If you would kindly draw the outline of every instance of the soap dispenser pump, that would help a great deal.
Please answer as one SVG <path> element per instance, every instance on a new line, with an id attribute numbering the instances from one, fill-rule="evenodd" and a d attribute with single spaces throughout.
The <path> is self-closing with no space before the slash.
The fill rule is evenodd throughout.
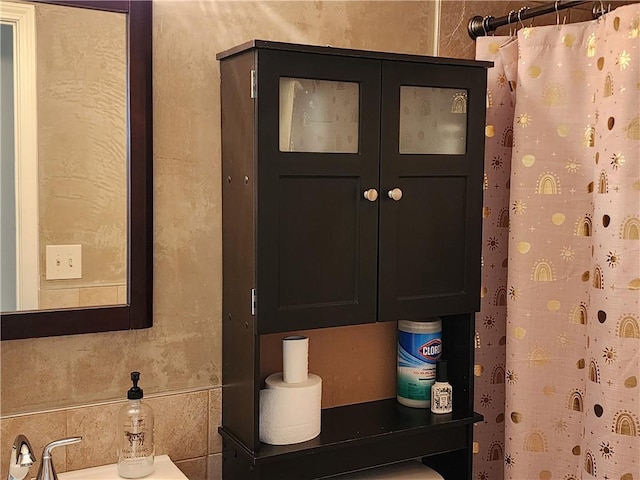
<path id="1" fill-rule="evenodd" d="M 153 411 L 143 400 L 143 391 L 138 385 L 140 373 L 134 370 L 131 374 L 132 387 L 127 391 L 127 404 L 120 409 L 118 416 L 118 461 L 117 470 L 119 476 L 130 479 L 145 477 L 153 472 L 154 464 L 154 416 Z"/>

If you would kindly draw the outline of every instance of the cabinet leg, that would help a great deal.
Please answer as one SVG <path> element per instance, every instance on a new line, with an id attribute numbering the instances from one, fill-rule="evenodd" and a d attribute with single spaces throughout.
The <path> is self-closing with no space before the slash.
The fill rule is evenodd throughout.
<path id="1" fill-rule="evenodd" d="M 224 445 L 222 456 L 222 480 L 257 480 L 259 477 L 257 472 L 253 465 L 232 445 Z"/>

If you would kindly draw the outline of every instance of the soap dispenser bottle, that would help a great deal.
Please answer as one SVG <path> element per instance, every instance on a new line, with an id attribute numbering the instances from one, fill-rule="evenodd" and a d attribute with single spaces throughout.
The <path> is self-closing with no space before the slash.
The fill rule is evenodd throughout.
<path id="1" fill-rule="evenodd" d="M 127 392 L 128 403 L 120 409 L 118 416 L 118 459 L 117 470 L 120 477 L 133 479 L 147 476 L 153 472 L 154 464 L 154 415 L 152 410 L 143 400 L 143 390 L 137 385 L 140 377 L 140 372 L 131 372 L 131 379 L 134 385 Z"/>

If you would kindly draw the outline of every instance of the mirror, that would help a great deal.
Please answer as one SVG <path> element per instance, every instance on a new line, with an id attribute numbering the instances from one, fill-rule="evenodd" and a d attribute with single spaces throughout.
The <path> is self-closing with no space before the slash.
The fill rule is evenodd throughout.
<path id="1" fill-rule="evenodd" d="M 48 303 L 40 304 L 41 309 L 3 312 L 1 336 L 3 340 L 151 327 L 152 321 L 152 123 L 151 68 L 151 1 L 47 0 L 20 3 L 59 10 L 49 10 L 48 25 L 54 24 L 51 15 L 66 8 L 86 15 L 89 9 L 103 13 L 112 23 L 99 34 L 93 28 L 91 38 L 60 36 L 50 41 L 60 43 L 60 51 L 71 55 L 68 75 L 59 85 L 71 91 L 77 83 L 94 91 L 91 100 L 82 100 L 77 110 L 66 108 L 59 114 L 48 112 L 55 106 L 64 105 L 60 91 L 46 92 L 46 100 L 38 114 L 39 125 L 37 138 L 41 141 L 52 135 L 53 127 L 43 130 L 47 114 L 65 125 L 90 116 L 91 109 L 98 112 L 89 123 L 89 135 L 87 129 L 56 136 L 65 145 L 80 145 L 72 148 L 47 148 L 45 154 L 61 157 L 59 165 L 48 168 L 55 173 L 49 176 L 41 161 L 38 170 L 38 190 L 41 197 L 43 178 L 47 179 L 49 188 L 57 182 L 67 186 L 78 180 L 80 170 L 85 172 L 84 190 L 104 190 L 98 199 L 83 200 L 90 205 L 97 219 L 92 232 L 99 232 L 101 246 L 107 245 L 111 256 L 101 260 L 100 276 L 83 266 L 81 270 L 91 293 L 99 289 L 94 286 L 104 284 L 117 287 L 106 290 L 120 294 L 91 302 L 91 295 L 86 295 L 82 306 Z M 68 213 L 63 202 L 55 203 L 61 194 L 45 192 L 45 202 L 40 201 L 39 219 L 47 218 L 49 223 L 74 225 L 68 218 L 82 215 Z M 57 238 L 52 229 L 38 225 L 36 233 L 41 243 L 56 245 L 78 243 L 82 245 L 81 255 L 88 261 L 95 257 L 95 246 L 83 240 L 75 233 Z M 56 259 L 47 253 L 46 245 L 40 245 L 36 254 L 39 259 L 39 286 L 54 286 L 53 297 L 63 297 L 64 287 L 72 291 L 81 283 L 76 279 L 47 280 L 46 256 Z M 82 49 L 103 48 L 97 58 L 101 65 L 91 64 L 79 65 Z M 89 167 L 72 164 L 74 148 L 80 150 L 78 157 L 98 156 L 102 161 Z M 112 75 L 107 77 L 106 85 L 101 85 L 94 78 L 107 61 L 113 62 Z M 48 64 L 64 63 L 64 58 L 50 59 L 38 59 L 39 71 L 45 72 Z M 106 204 L 117 213 L 112 220 L 102 213 Z M 90 133 L 108 131 L 116 132 L 106 140 Z M 70 76 L 72 71 L 81 72 L 90 79 L 79 80 Z M 113 41 L 106 38 L 114 32 L 129 36 Z M 62 265 L 66 267 L 66 255 L 76 255 L 65 250 L 62 254 Z M 67 203 L 75 197 L 67 192 Z M 53 251 L 57 258 L 60 267 L 60 253 Z M 38 150 L 42 156 L 44 146 L 38 145 Z M 100 25 L 108 24 L 106 20 L 99 20 Z M 102 93 L 106 101 L 98 101 Z M 70 180 L 62 175 L 71 174 Z"/>
<path id="2" fill-rule="evenodd" d="M 127 15 L 123 13 L 14 0 L 3 2 L 2 16 L 2 120 L 2 230 L 2 292 L 0 302 L 1 312 L 21 310 L 52 310 L 126 303 L 127 177 Z"/>

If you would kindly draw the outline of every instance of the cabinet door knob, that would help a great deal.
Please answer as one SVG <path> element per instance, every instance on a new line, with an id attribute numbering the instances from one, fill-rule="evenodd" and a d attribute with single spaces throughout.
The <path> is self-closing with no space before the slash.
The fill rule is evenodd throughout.
<path id="1" fill-rule="evenodd" d="M 395 201 L 399 201 L 402 197 L 403 194 L 401 189 L 397 188 L 388 191 L 388 197 L 394 200 Z"/>
<path id="2" fill-rule="evenodd" d="M 370 201 L 370 202 L 374 202 L 376 201 L 378 197 L 378 193 L 376 189 L 369 189 L 364 192 L 364 198 Z"/>

